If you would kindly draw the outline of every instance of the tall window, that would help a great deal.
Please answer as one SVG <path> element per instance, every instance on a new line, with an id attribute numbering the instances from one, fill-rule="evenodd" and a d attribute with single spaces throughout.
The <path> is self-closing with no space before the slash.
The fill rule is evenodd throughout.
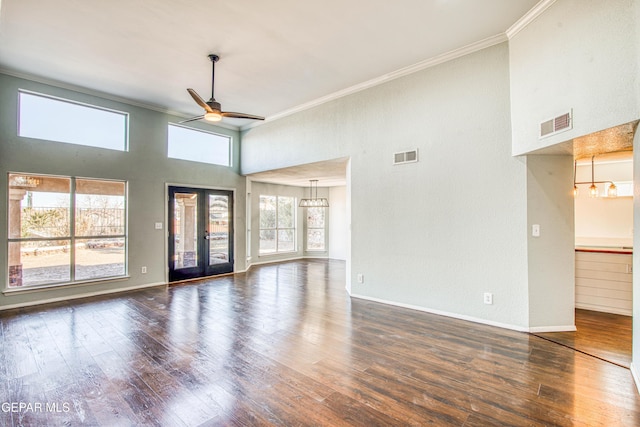
<path id="1" fill-rule="evenodd" d="M 8 234 L 8 248 L 9 288 L 28 287 L 71 283 L 126 275 L 126 182 L 120 181 L 10 173 L 9 177 Z"/>
<path id="2" fill-rule="evenodd" d="M 292 197 L 260 195 L 260 245 L 259 250 L 260 254 L 269 254 L 295 251 L 295 245 L 296 203 L 296 199 Z"/>
<path id="3" fill-rule="evenodd" d="M 18 136 L 25 137 L 123 151 L 127 151 L 128 129 L 128 113 L 105 109 L 100 107 L 83 104 L 72 101 L 24 91 L 19 91 L 19 125 Z"/>
<path id="4" fill-rule="evenodd" d="M 168 124 L 168 157 L 171 158 L 202 162 L 216 165 L 227 166 L 231 166 L 231 138 L 228 136 L 215 134 L 213 133 L 177 125 Z"/>
<path id="5" fill-rule="evenodd" d="M 326 211 L 324 207 L 310 207 L 306 209 L 306 223 L 307 227 L 306 232 L 306 251 L 325 251 L 325 213 Z"/>

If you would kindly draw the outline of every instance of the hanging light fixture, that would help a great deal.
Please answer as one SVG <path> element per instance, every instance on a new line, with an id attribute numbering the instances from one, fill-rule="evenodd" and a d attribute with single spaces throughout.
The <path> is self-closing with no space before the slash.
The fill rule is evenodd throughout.
<path id="1" fill-rule="evenodd" d="M 579 190 L 577 185 L 576 184 L 576 180 L 577 164 L 577 160 L 575 160 L 574 163 L 574 173 L 573 178 L 574 186 L 573 191 L 574 197 L 577 197 L 579 193 Z"/>
<path id="2" fill-rule="evenodd" d="M 608 183 L 609 185 L 606 191 L 606 196 L 613 198 L 617 197 L 617 188 L 615 184 L 611 181 L 595 181 L 594 176 L 594 160 L 595 156 L 592 156 L 591 161 L 591 181 L 583 182 L 576 182 L 577 161 L 574 162 L 574 198 L 579 194 L 578 185 L 581 184 L 590 184 L 589 191 L 589 197 L 594 198 L 599 197 L 599 190 L 596 184 L 602 183 L 604 184 Z"/>
<path id="3" fill-rule="evenodd" d="M 299 207 L 327 207 L 329 206 L 327 198 L 317 198 L 317 186 L 318 180 L 310 180 L 309 193 L 309 198 L 304 198 L 300 200 Z M 315 182 L 315 195 L 313 194 L 314 184 Z"/>

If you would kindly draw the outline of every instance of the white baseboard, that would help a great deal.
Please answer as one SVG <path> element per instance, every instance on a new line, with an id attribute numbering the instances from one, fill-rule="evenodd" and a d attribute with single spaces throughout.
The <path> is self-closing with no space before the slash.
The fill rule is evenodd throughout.
<path id="1" fill-rule="evenodd" d="M 47 299 L 13 304 L 0 306 L 0 311 L 7 310 L 51 303 L 86 298 L 103 295 L 119 293 L 130 291 L 162 286 L 167 286 L 167 284 L 163 282 L 156 283 L 153 283 L 122 288 L 104 290 L 62 297 L 51 298 Z"/>
<path id="2" fill-rule="evenodd" d="M 640 395 L 640 378 L 634 364 L 632 363 L 631 362 L 630 369 L 631 373 L 638 392 Z"/>
<path id="3" fill-rule="evenodd" d="M 632 309 L 625 309 L 610 307 L 604 307 L 596 305 L 584 304 L 576 303 L 574 308 L 588 310 L 608 313 L 628 316 L 632 316 L 633 314 Z"/>
<path id="4" fill-rule="evenodd" d="M 401 303 L 357 294 L 351 294 L 350 296 L 355 298 L 372 301 L 395 306 L 429 313 L 467 321 L 492 326 L 523 332 L 529 332 L 529 328 L 521 326 L 502 323 L 480 318 L 443 311 L 439 310 L 431 309 L 424 307 Z"/>
<path id="5" fill-rule="evenodd" d="M 570 332 L 578 330 L 575 325 L 567 325 L 565 326 L 550 326 L 534 327 L 530 327 L 529 330 L 530 333 L 534 333 L 557 332 Z"/>

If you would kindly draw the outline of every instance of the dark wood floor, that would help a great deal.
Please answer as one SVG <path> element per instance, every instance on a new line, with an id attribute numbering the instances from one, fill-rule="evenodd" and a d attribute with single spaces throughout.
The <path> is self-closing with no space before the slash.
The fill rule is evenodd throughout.
<path id="1" fill-rule="evenodd" d="M 571 332 L 540 333 L 536 335 L 557 343 L 628 368 L 630 367 L 632 358 L 632 317 L 580 309 L 576 309 L 575 320 L 577 331 Z"/>
<path id="2" fill-rule="evenodd" d="M 236 425 L 331 426 L 348 425 L 525 426 L 560 425 L 601 426 L 640 426 L 640 399 L 628 370 L 531 335 L 350 298 L 344 293 L 344 262 L 314 260 L 253 267 L 249 273 L 168 288 L 161 288 L 0 313 L 1 425 Z M 10 412 L 4 403 L 56 404 L 59 412 L 33 411 Z"/>

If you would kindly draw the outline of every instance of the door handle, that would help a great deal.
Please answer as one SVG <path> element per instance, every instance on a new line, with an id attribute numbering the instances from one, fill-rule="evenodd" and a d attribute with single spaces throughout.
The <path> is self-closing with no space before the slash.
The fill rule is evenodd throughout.
<path id="1" fill-rule="evenodd" d="M 208 232 L 208 231 L 205 230 L 205 234 L 204 239 L 206 240 L 210 240 L 211 237 L 210 236 Z"/>

